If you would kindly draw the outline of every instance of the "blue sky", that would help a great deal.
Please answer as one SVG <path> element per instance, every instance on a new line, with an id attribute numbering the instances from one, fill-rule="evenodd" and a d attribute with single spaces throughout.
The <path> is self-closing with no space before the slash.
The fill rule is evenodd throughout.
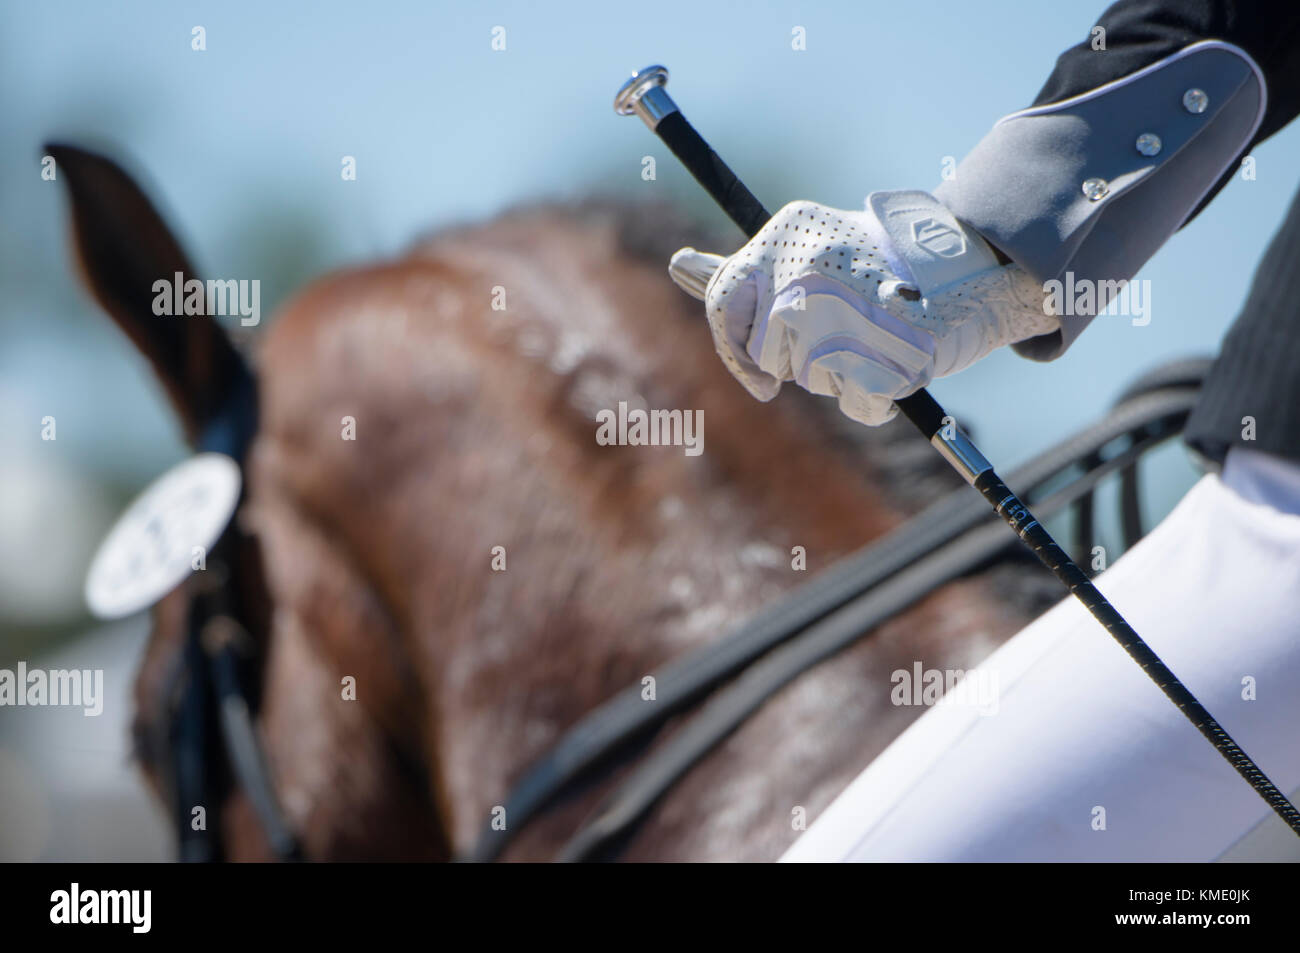
<path id="1" fill-rule="evenodd" d="M 169 2 L 5 4 L 0 12 L 0 332 L 0 466 L 20 466 L 41 415 L 58 414 L 61 438 L 51 451 L 68 467 L 100 479 L 141 484 L 183 454 L 176 427 L 135 353 L 75 287 L 68 261 L 62 192 L 39 177 L 40 142 L 53 137 L 105 147 L 143 170 L 202 272 L 262 276 L 264 313 L 316 273 L 398 252 L 421 232 L 538 197 L 580 196 L 592 188 L 629 196 L 673 194 L 712 212 L 688 178 L 639 123 L 612 114 L 611 95 L 629 70 L 655 61 L 668 65 L 681 108 L 770 208 L 799 197 L 855 208 L 872 189 L 934 187 L 945 155 L 960 158 L 1000 115 L 1029 104 L 1061 49 L 1087 37 L 1101 3 L 1037 2 L 610 3 L 330 3 Z M 933 390 L 973 425 L 986 452 L 1006 468 L 1097 415 L 1136 372 L 1169 358 L 1214 350 L 1243 299 L 1256 262 L 1296 187 L 1300 128 L 1292 126 L 1256 152 L 1257 178 L 1234 181 L 1190 229 L 1174 238 L 1139 275 L 1152 283 L 1152 322 L 1144 328 L 1102 318 L 1061 362 L 1039 366 L 1002 352 Z M 1169 453 L 1152 473 L 1155 507 L 1168 507 L 1194 478 L 1191 469 Z M 357 156 L 358 181 L 340 180 L 342 155 Z M 658 156 L 659 179 L 641 180 L 641 156 Z M 506 27 L 506 51 L 491 50 L 492 27 Z M 191 50 L 193 26 L 206 29 L 207 51 Z M 791 50 L 793 28 L 806 30 L 807 50 Z"/>

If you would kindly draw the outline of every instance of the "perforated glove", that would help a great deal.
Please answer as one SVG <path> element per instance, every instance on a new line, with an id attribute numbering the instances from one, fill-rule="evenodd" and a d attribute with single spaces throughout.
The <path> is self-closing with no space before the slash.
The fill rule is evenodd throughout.
<path id="1" fill-rule="evenodd" d="M 803 200 L 782 207 L 753 239 L 728 259 L 684 247 L 673 256 L 669 271 L 676 284 L 705 302 L 716 349 L 735 377 L 759 400 L 772 400 L 785 380 L 792 380 L 813 393 L 836 397 L 844 414 L 867 425 L 882 425 L 898 412 L 893 400 L 912 394 L 935 378 L 954 374 L 1001 346 L 1059 329 L 1058 318 L 1045 312 L 1043 287 L 1016 264 L 1000 264 L 992 248 L 927 192 L 901 191 L 871 193 L 864 211 L 841 211 Z"/>

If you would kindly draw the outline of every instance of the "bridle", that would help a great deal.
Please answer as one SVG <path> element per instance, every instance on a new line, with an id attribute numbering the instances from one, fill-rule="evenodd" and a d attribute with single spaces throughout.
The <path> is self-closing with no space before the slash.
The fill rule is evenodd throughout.
<path id="1" fill-rule="evenodd" d="M 695 709 L 688 723 L 666 743 L 650 751 L 563 847 L 559 860 L 609 860 L 670 788 L 775 694 L 809 668 L 852 645 L 941 586 L 994 561 L 1016 544 L 1016 537 L 963 486 L 890 533 L 834 565 L 764 609 L 728 635 L 670 661 L 656 671 L 656 705 L 644 704 L 639 681 L 586 715 L 523 774 L 504 803 L 511 824 L 501 831 L 487 824 L 466 861 L 495 860 L 531 821 L 587 784 L 604 769 L 642 747 L 670 719 Z M 197 804 L 214 813 L 233 784 L 245 792 L 272 853 L 280 860 L 301 860 L 299 843 L 283 818 L 253 721 L 259 706 L 257 662 L 246 601 L 236 583 L 249 540 L 233 521 L 209 556 L 207 570 L 188 579 L 189 613 L 179 685 L 169 727 L 171 798 L 181 861 L 223 860 L 216 817 L 196 831 L 191 812 Z M 1138 465 L 1143 454 L 1180 434 L 1210 363 L 1209 358 L 1174 362 L 1145 375 L 1124 391 L 1111 413 L 1015 469 L 1008 482 L 1046 518 L 1074 508 L 1077 545 L 1091 545 L 1095 488 L 1108 475 L 1119 473 L 1121 522 L 1126 546 L 1143 536 L 1138 504 Z M 198 447 L 226 453 L 243 464 L 257 419 L 255 383 L 243 373 Z"/>

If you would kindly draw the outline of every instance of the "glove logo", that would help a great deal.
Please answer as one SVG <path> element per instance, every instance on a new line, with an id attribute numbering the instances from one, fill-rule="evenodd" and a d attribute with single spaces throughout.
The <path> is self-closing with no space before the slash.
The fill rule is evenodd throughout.
<path id="1" fill-rule="evenodd" d="M 965 237 L 960 232 L 949 225 L 932 217 L 913 220 L 912 227 L 913 238 L 917 245 L 939 258 L 957 258 L 966 251 Z"/>

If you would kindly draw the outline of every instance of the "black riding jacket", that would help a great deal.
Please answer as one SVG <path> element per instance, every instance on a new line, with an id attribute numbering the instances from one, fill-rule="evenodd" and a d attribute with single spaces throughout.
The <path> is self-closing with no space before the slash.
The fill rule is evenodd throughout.
<path id="1" fill-rule="evenodd" d="M 1063 53 L 1032 107 L 1002 119 L 935 192 L 959 217 L 1041 281 L 1095 281 L 1104 306 L 1103 290 L 1133 276 L 1147 259 L 1223 187 L 1253 147 L 1289 123 L 1300 110 L 1300 0 L 1121 0 L 1103 13 L 1088 39 Z M 1186 430 L 1186 440 L 1210 458 L 1221 460 L 1231 446 L 1244 446 L 1300 461 L 1300 239 L 1299 194 L 1259 266 L 1245 305 L 1229 332 Z M 1017 352 L 1039 361 L 1061 355 L 1094 318 L 1092 313 L 1063 315 L 1061 331 L 1015 344 Z"/>

